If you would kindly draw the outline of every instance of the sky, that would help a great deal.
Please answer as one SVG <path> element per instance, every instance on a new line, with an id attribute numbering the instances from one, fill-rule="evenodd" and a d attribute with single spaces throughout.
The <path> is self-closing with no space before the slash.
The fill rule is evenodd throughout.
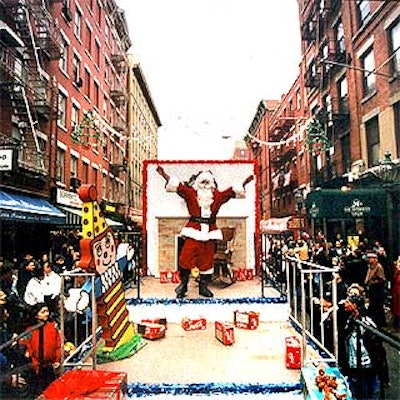
<path id="1" fill-rule="evenodd" d="M 289 90 L 297 75 L 300 61 L 300 37 L 297 0 L 116 0 L 117 4 L 124 10 L 132 43 L 131 51 L 139 61 L 162 125 L 159 129 L 159 147 L 158 158 L 162 160 L 222 160 L 230 158 L 235 141 L 244 138 L 261 100 L 278 99 Z"/>

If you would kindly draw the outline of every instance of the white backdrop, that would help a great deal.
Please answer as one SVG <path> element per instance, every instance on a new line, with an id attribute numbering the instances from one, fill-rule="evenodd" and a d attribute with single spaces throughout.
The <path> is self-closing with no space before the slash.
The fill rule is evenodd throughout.
<path id="1" fill-rule="evenodd" d="M 159 262 L 158 257 L 159 235 L 163 233 L 158 231 L 158 218 L 187 218 L 188 214 L 185 202 L 175 193 L 168 193 L 165 189 L 165 180 L 155 170 L 160 164 L 168 175 L 176 177 L 182 181 L 188 181 L 190 176 L 204 170 L 211 170 L 216 178 L 219 190 L 224 190 L 229 187 L 239 185 L 250 175 L 254 175 L 254 162 L 214 161 L 215 162 L 190 161 L 173 162 L 163 161 L 146 161 L 145 166 L 145 208 L 144 222 L 147 233 L 147 267 L 149 275 L 159 276 Z M 256 222 L 256 178 L 246 186 L 246 199 L 232 199 L 221 207 L 217 217 L 232 218 L 246 218 L 246 266 L 255 266 L 254 253 L 254 237 Z"/>

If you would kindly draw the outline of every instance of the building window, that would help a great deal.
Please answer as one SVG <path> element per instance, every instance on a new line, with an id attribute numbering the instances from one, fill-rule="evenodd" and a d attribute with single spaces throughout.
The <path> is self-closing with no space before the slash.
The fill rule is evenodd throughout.
<path id="1" fill-rule="evenodd" d="M 91 81 L 91 75 L 89 70 L 85 69 L 84 76 L 84 92 L 86 96 L 90 99 Z"/>
<path id="2" fill-rule="evenodd" d="M 99 83 L 95 81 L 94 82 L 94 104 L 98 109 L 99 105 L 99 101 L 100 93 Z"/>
<path id="3" fill-rule="evenodd" d="M 74 132 L 76 126 L 79 124 L 79 109 L 78 105 L 73 103 L 72 105 L 71 120 L 71 128 Z"/>
<path id="4" fill-rule="evenodd" d="M 365 24 L 371 13 L 370 6 L 370 1 L 368 0 L 357 0 L 357 8 L 359 25 L 361 26 Z"/>
<path id="5" fill-rule="evenodd" d="M 110 80 L 110 66 L 108 61 L 106 57 L 105 59 L 104 70 L 104 80 L 107 82 L 111 81 Z"/>
<path id="6" fill-rule="evenodd" d="M 376 91 L 376 83 L 375 68 L 374 53 L 372 49 L 367 52 L 360 58 L 362 66 L 363 72 L 363 86 L 364 96 L 368 96 Z"/>
<path id="7" fill-rule="evenodd" d="M 400 75 L 400 20 L 398 20 L 396 24 L 391 27 L 389 31 L 389 42 L 390 50 L 391 66 L 393 75 L 398 76 Z"/>
<path id="8" fill-rule="evenodd" d="M 100 44 L 96 39 L 95 44 L 95 62 L 99 67 L 100 65 Z"/>
<path id="9" fill-rule="evenodd" d="M 73 82 L 79 87 L 83 86 L 82 85 L 82 80 L 80 74 L 81 63 L 80 59 L 77 54 L 74 54 L 73 57 L 73 73 L 72 78 L 73 76 Z"/>
<path id="10" fill-rule="evenodd" d="M 98 179 L 98 169 L 94 167 L 92 168 L 93 180 L 92 178 L 93 185 L 97 187 Z"/>
<path id="11" fill-rule="evenodd" d="M 77 178 L 78 176 L 78 157 L 71 155 L 70 171 L 71 177 L 72 178 Z"/>
<path id="12" fill-rule="evenodd" d="M 59 62 L 59 66 L 60 68 L 63 72 L 68 73 L 68 58 L 69 48 L 69 44 L 65 38 L 63 37 L 61 37 L 61 54 Z"/>
<path id="13" fill-rule="evenodd" d="M 341 150 L 342 168 L 343 172 L 349 172 L 351 168 L 351 156 L 350 139 L 350 135 L 349 133 L 341 137 L 340 142 Z"/>
<path id="14" fill-rule="evenodd" d="M 83 162 L 82 169 L 82 178 L 83 182 L 81 183 L 89 183 L 89 164 L 85 162 Z"/>
<path id="15" fill-rule="evenodd" d="M 301 95 L 300 88 L 298 91 L 297 89 L 296 96 L 297 110 L 300 110 L 301 108 Z"/>
<path id="16" fill-rule="evenodd" d="M 85 46 L 85 48 L 91 55 L 92 49 L 92 30 L 90 26 L 86 24 Z"/>
<path id="17" fill-rule="evenodd" d="M 65 128 L 66 126 L 66 121 L 67 101 L 67 97 L 64 93 L 60 91 L 59 93 L 58 100 L 58 104 L 59 114 L 58 123 L 61 127 Z"/>
<path id="18" fill-rule="evenodd" d="M 82 17 L 82 13 L 81 12 L 77 7 L 76 10 L 74 18 L 74 33 L 75 35 L 79 40 L 81 37 Z"/>
<path id="19" fill-rule="evenodd" d="M 109 158 L 108 149 L 108 138 L 106 133 L 104 131 L 102 134 L 101 143 L 103 155 L 103 158 L 107 159 Z"/>
<path id="20" fill-rule="evenodd" d="M 62 148 L 57 148 L 57 152 L 56 171 L 56 178 L 58 182 L 64 183 L 65 179 L 65 152 Z"/>
<path id="21" fill-rule="evenodd" d="M 379 126 L 378 117 L 373 117 L 365 123 L 366 136 L 368 156 L 368 167 L 371 167 L 379 163 L 380 143 Z"/>
<path id="22" fill-rule="evenodd" d="M 344 77 L 338 81 L 337 86 L 339 98 L 339 102 L 338 107 L 339 105 L 339 110 L 338 110 L 340 114 L 348 114 L 349 110 L 348 99 L 348 86 L 347 79 L 348 78 Z"/>
<path id="23" fill-rule="evenodd" d="M 340 54 L 345 52 L 345 40 L 343 23 L 341 21 L 336 25 L 335 29 L 336 37 L 336 45 L 337 53 L 339 53 Z"/>
<path id="24" fill-rule="evenodd" d="M 393 105 L 394 111 L 394 121 L 395 135 L 396 141 L 397 157 L 395 158 L 400 158 L 400 102 L 398 102 Z"/>
<path id="25" fill-rule="evenodd" d="M 104 94 L 103 99 L 103 117 L 106 121 L 108 118 L 108 99 Z"/>

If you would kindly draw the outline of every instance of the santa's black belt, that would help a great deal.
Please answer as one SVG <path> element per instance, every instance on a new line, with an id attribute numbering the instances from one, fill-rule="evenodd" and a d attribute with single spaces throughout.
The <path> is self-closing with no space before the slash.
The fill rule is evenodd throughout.
<path id="1" fill-rule="evenodd" d="M 191 216 L 189 220 L 191 222 L 203 224 L 215 224 L 216 220 L 216 218 L 215 217 L 205 218 L 201 217 L 197 217 Z"/>

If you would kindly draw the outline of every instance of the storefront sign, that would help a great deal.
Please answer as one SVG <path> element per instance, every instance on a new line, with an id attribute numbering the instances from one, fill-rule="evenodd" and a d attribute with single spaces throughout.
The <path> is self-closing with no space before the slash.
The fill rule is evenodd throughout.
<path id="1" fill-rule="evenodd" d="M 70 192 L 62 189 L 57 188 L 57 196 L 56 200 L 58 204 L 67 206 L 75 208 L 82 208 L 82 202 L 80 199 L 78 194 L 74 192 Z"/>
<path id="2" fill-rule="evenodd" d="M 13 150 L 11 149 L 0 149 L 0 171 L 11 171 L 12 169 Z"/>
<path id="3" fill-rule="evenodd" d="M 371 207 L 369 206 L 364 205 L 364 203 L 357 198 L 355 199 L 354 199 L 351 205 L 351 206 L 344 207 L 344 212 L 346 213 L 350 213 L 352 217 L 357 218 L 361 218 L 365 216 L 365 214 L 369 214 L 371 211 Z"/>
<path id="4" fill-rule="evenodd" d="M 367 189 L 354 189 L 344 192 L 339 189 L 320 189 L 309 193 L 306 200 L 306 205 L 307 213 L 310 218 L 354 218 L 377 217 L 386 217 L 387 213 L 387 193 L 384 189 L 376 188 L 369 188 Z"/>

